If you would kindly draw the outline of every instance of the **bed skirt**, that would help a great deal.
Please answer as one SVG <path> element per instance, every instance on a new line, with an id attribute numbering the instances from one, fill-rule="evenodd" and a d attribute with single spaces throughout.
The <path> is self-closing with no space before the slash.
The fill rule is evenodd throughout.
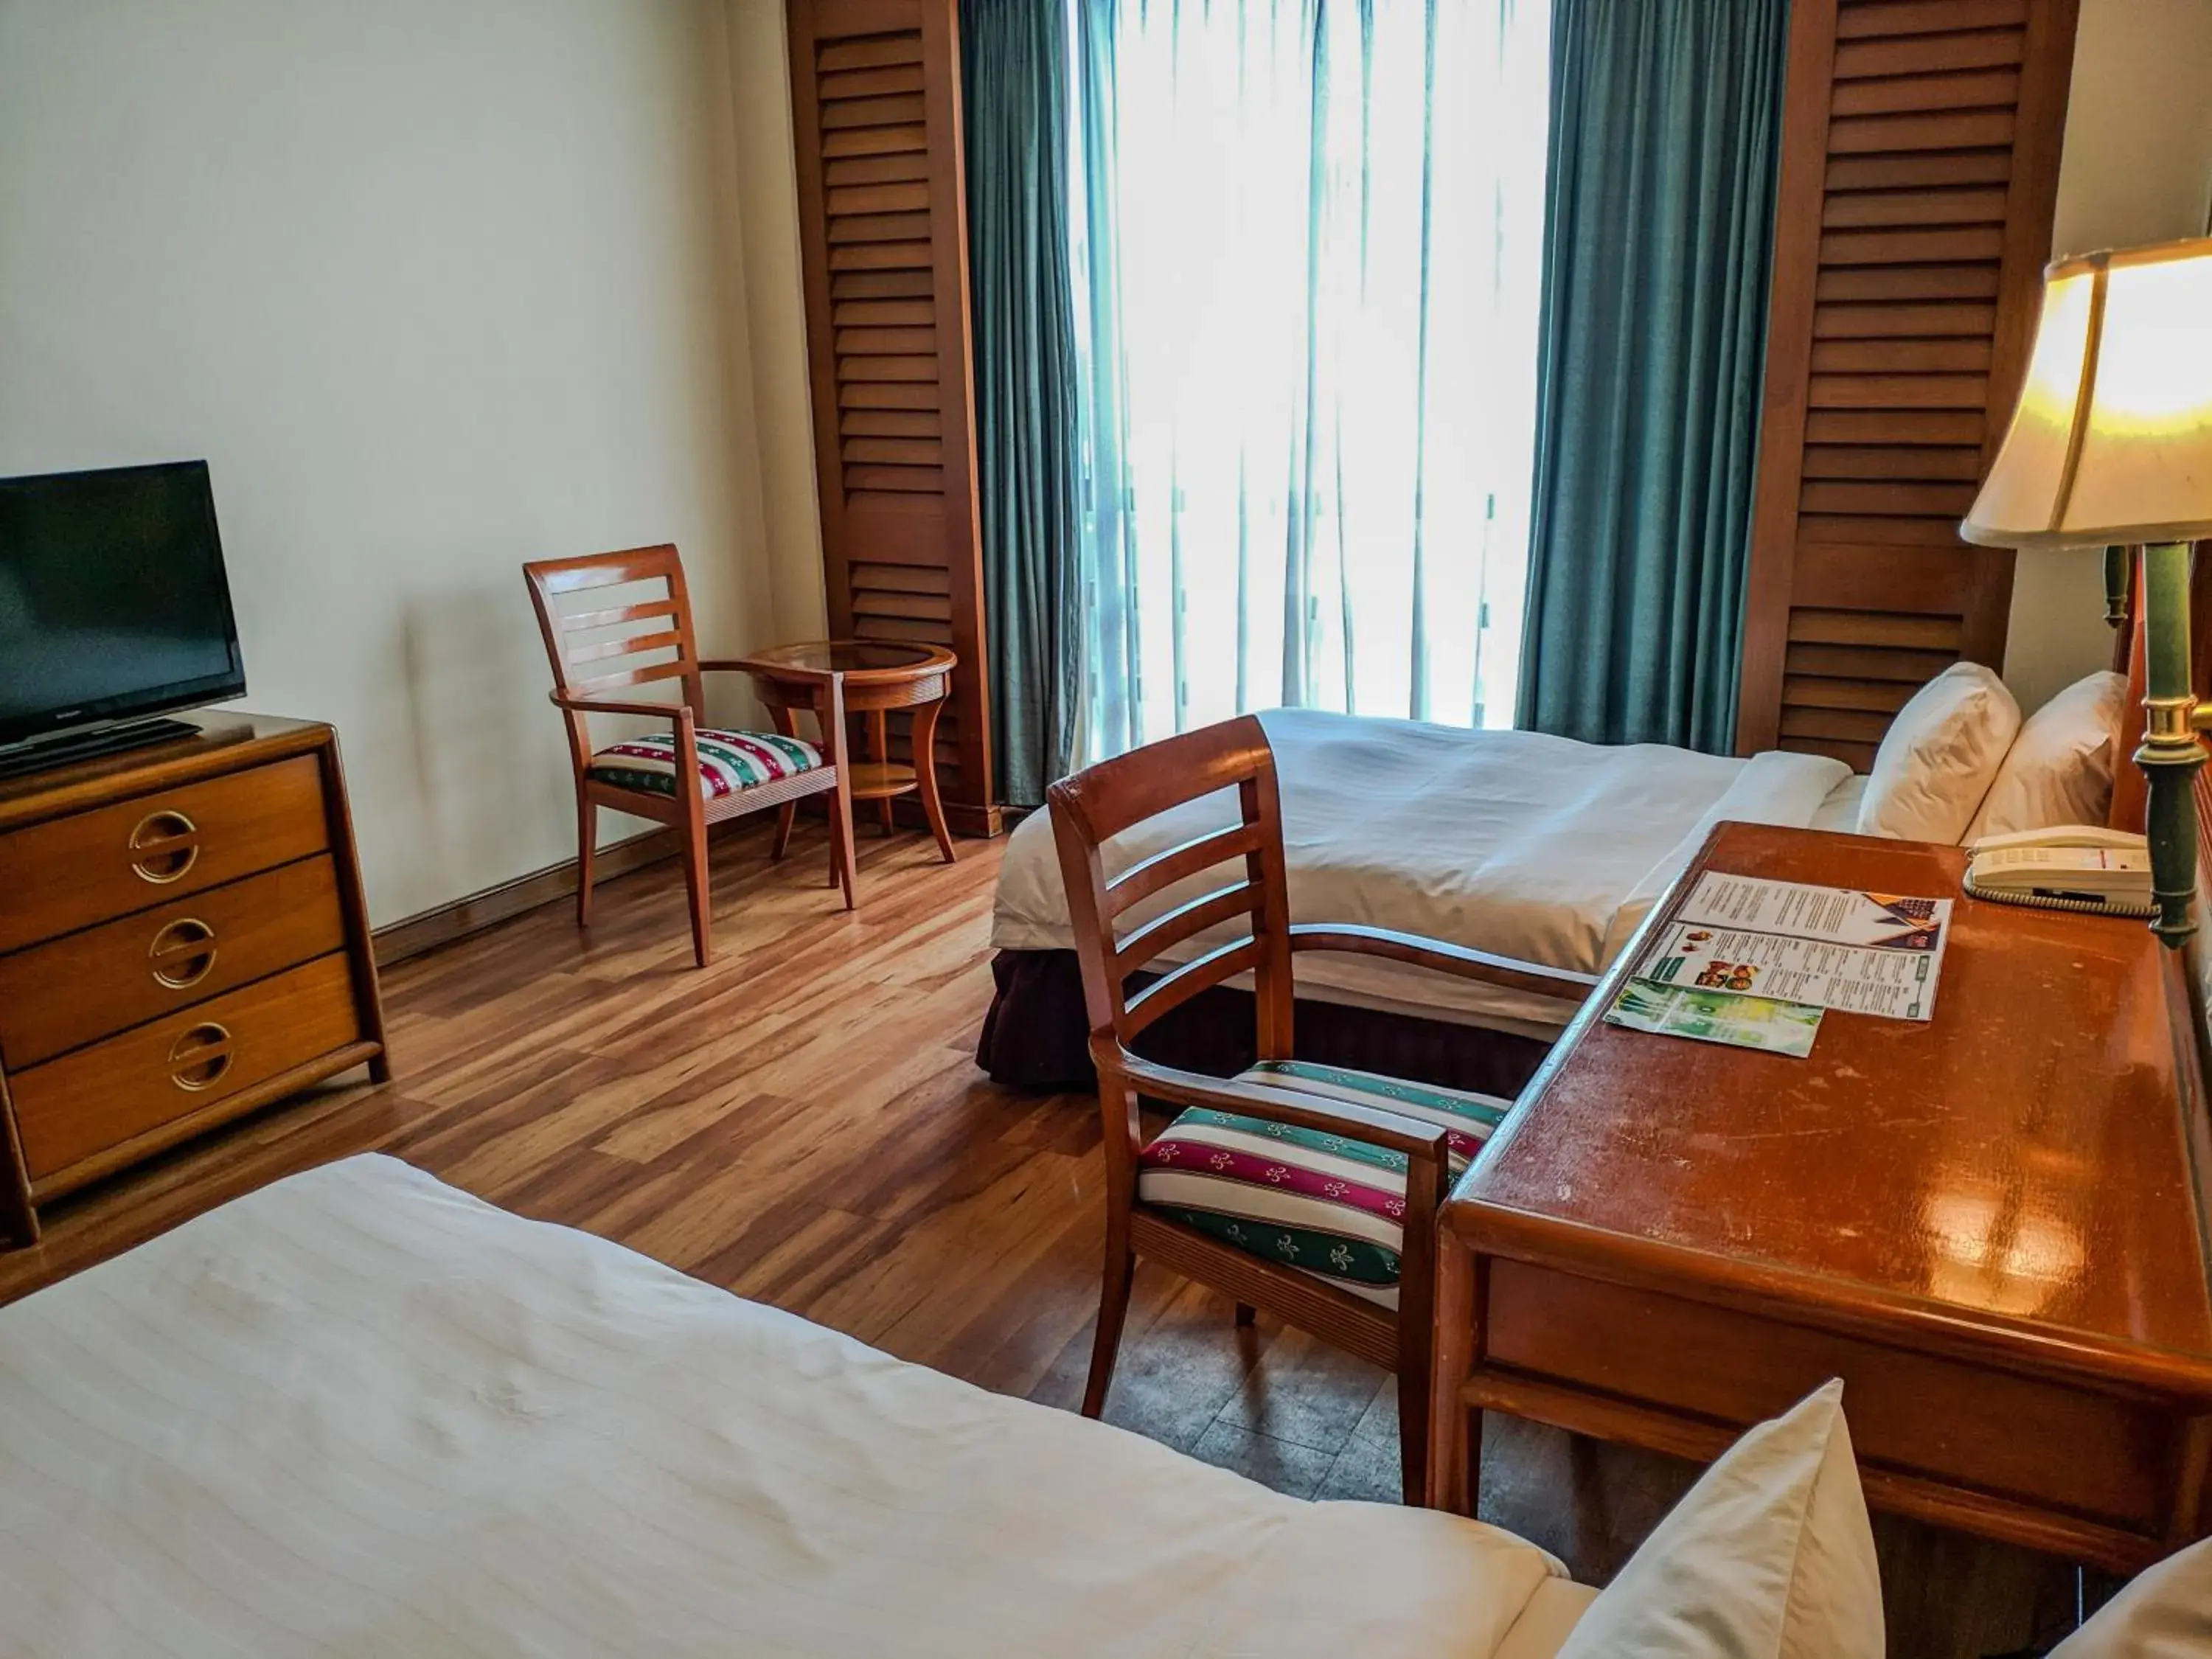
<path id="1" fill-rule="evenodd" d="M 1510 1098 L 1520 1091 L 1548 1051 L 1549 1044 L 1535 1037 L 1299 997 L 1295 1005 L 1294 1026 L 1298 1058 Z M 1087 1048 L 1088 1029 L 1077 957 L 1070 950 L 1007 950 L 994 957 L 994 997 L 984 1020 L 976 1061 L 997 1083 L 1014 1086 L 1089 1090 L 1096 1082 Z M 1139 1037 L 1135 1048 L 1149 1060 L 1208 1075 L 1231 1076 L 1256 1060 L 1254 995 L 1249 991 L 1214 986 L 1166 1014 Z"/>

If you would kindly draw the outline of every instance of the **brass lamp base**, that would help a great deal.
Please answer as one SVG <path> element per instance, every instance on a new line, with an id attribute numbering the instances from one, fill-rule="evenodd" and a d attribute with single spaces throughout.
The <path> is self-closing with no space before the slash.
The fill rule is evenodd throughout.
<path id="1" fill-rule="evenodd" d="M 2212 726 L 2212 708 L 2200 708 L 2191 687 L 2189 597 L 2190 544 L 2167 543 L 2145 545 L 2141 551 L 2146 672 L 2145 732 L 2134 757 L 2144 771 L 2148 785 L 2147 830 L 2158 914 L 2151 927 L 2169 947 L 2180 948 L 2196 932 L 2194 904 L 2197 883 L 2197 818 L 2194 794 L 2195 775 L 2208 758 L 2199 732 Z"/>

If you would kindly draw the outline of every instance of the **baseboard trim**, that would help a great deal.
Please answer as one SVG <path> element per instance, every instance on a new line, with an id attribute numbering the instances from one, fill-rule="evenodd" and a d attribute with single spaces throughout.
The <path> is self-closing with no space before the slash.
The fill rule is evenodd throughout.
<path id="1" fill-rule="evenodd" d="M 374 930 L 372 942 L 378 967 L 384 969 L 468 937 L 533 909 L 573 896 L 578 888 L 577 860 L 571 859 Z M 681 848 L 673 830 L 657 828 L 629 839 L 599 848 L 595 855 L 595 884 L 676 857 Z M 957 835 L 966 838 L 994 837 L 1005 831 L 1002 809 L 945 804 L 947 826 Z M 917 802 L 908 797 L 895 801 L 895 819 L 902 828 L 927 831 Z M 818 810 L 819 797 L 800 803 L 803 811 Z M 754 821 L 738 818 L 729 823 L 745 825 Z"/>
<path id="2" fill-rule="evenodd" d="M 539 907 L 574 896 L 578 884 L 577 862 L 573 858 L 374 930 L 372 938 L 377 964 L 382 969 L 457 941 Z M 680 847 L 673 831 L 657 828 L 634 837 L 599 848 L 595 854 L 595 884 L 676 857 Z"/>
<path id="3" fill-rule="evenodd" d="M 1005 832 L 1004 809 L 997 805 L 984 806 L 957 803 L 945 803 L 945 811 L 947 826 L 957 836 L 976 838 L 994 838 Z M 921 819 L 918 804 L 913 809 L 917 820 Z M 927 829 L 926 821 L 921 821 L 921 827 Z"/>

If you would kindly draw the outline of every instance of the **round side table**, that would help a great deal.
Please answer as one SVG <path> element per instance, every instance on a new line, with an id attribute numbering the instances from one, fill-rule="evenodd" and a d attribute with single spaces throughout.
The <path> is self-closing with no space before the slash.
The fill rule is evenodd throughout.
<path id="1" fill-rule="evenodd" d="M 890 831 L 894 797 L 916 793 L 945 862 L 957 858 L 943 812 L 934 769 L 934 732 L 949 692 L 957 656 L 942 647 L 895 641 L 848 640 L 790 643 L 750 653 L 757 685 L 780 732 L 797 736 L 793 707 L 811 707 L 811 688 L 803 683 L 777 681 L 774 665 L 842 673 L 844 705 L 848 714 L 865 716 L 872 759 L 848 763 L 854 802 L 874 801 L 882 829 Z M 890 759 L 886 715 L 895 710 L 912 710 L 911 765 Z M 781 807 L 773 856 L 782 857 L 794 817 L 794 805 Z"/>

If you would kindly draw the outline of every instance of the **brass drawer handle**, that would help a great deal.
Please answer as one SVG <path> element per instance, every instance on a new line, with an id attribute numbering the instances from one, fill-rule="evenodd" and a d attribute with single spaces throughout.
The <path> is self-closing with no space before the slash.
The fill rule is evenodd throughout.
<path id="1" fill-rule="evenodd" d="M 178 1037 L 168 1053 L 172 1082 L 181 1090 L 195 1092 L 210 1087 L 228 1073 L 234 1060 L 232 1033 L 219 1023 L 210 1021 L 191 1027 Z"/>
<path id="2" fill-rule="evenodd" d="M 165 884 L 180 878 L 195 865 L 199 853 L 198 826 L 183 812 L 166 808 L 151 812 L 139 821 L 129 837 L 129 850 L 135 855 L 131 866 L 135 873 L 149 883 Z"/>
<path id="3" fill-rule="evenodd" d="M 164 988 L 174 990 L 188 989 L 207 977 L 216 963 L 217 952 L 213 927 L 197 918 L 185 917 L 174 920 L 156 932 L 149 951 L 152 977 Z"/>

